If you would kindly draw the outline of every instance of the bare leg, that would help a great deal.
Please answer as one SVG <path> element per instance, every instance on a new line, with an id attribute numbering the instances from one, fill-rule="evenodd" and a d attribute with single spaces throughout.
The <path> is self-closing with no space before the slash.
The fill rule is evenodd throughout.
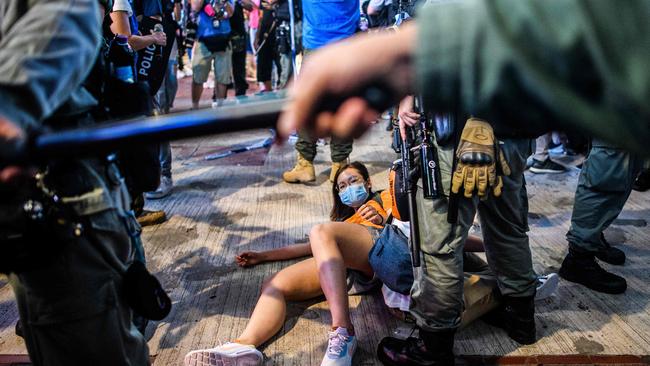
<path id="1" fill-rule="evenodd" d="M 215 83 L 216 91 L 216 95 L 217 99 L 225 99 L 227 95 L 227 89 L 228 85 L 223 84 L 216 82 Z"/>
<path id="2" fill-rule="evenodd" d="M 259 82 L 260 91 L 265 92 L 273 91 L 272 90 L 272 88 L 271 81 L 266 81 L 262 82 Z"/>
<path id="3" fill-rule="evenodd" d="M 236 342 L 243 344 L 249 344 L 258 347 L 279 331 L 284 323 L 286 314 L 286 301 L 300 301 L 310 299 L 322 295 L 315 258 L 310 258 L 285 268 L 264 282 L 260 297 L 245 329 Z"/>
<path id="4" fill-rule="evenodd" d="M 203 84 L 201 84 L 193 82 L 192 85 L 191 93 L 192 101 L 192 108 L 196 110 L 199 106 L 199 102 L 203 91 Z"/>
<path id="5" fill-rule="evenodd" d="M 358 270 L 370 277 L 374 274 L 368 262 L 368 254 L 373 244 L 371 235 L 365 227 L 359 225 L 339 222 L 331 222 L 315 226 L 310 233 L 310 240 L 314 257 L 318 266 L 321 288 L 327 299 L 332 316 L 332 327 L 342 327 L 352 330 L 353 328 L 350 317 L 346 281 L 346 268 Z"/>

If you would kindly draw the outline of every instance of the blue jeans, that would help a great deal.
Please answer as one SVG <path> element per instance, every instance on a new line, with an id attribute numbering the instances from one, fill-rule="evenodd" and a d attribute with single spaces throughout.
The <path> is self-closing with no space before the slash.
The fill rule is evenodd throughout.
<path id="1" fill-rule="evenodd" d="M 160 113 L 167 114 L 173 106 L 173 104 L 178 88 L 178 83 L 175 71 L 177 60 L 174 58 L 170 58 L 168 65 L 168 69 L 162 86 L 156 95 L 156 99 Z M 171 178 L 171 170 L 172 160 L 171 147 L 169 142 L 161 143 L 160 151 L 161 175 L 166 177 Z"/>
<path id="2" fill-rule="evenodd" d="M 165 142 L 160 144 L 160 152 L 161 174 L 162 176 L 170 178 L 172 177 L 171 169 L 172 163 L 172 154 L 171 149 L 170 142 Z"/>
<path id="3" fill-rule="evenodd" d="M 178 84 L 177 77 L 175 72 L 177 61 L 175 57 L 171 58 L 170 56 L 167 72 L 162 85 L 155 97 L 158 109 L 162 114 L 168 114 L 173 105 L 178 88 Z"/>

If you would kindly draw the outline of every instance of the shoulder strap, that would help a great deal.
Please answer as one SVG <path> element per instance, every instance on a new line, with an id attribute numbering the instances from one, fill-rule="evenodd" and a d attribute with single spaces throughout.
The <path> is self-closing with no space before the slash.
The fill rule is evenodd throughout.
<path id="1" fill-rule="evenodd" d="M 381 191 L 376 191 L 373 196 L 372 199 L 376 201 L 380 204 L 381 207 L 383 207 L 383 201 L 381 195 L 383 191 L 384 190 L 379 190 Z"/>

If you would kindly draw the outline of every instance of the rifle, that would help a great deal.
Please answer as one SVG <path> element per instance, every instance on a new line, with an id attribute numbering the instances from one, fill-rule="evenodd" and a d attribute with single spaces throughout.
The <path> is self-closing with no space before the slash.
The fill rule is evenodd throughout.
<path id="1" fill-rule="evenodd" d="M 420 267 L 420 246 L 419 225 L 417 213 L 416 195 L 417 193 L 417 173 L 411 168 L 414 164 L 413 151 L 412 146 L 415 142 L 415 132 L 413 128 L 406 126 L 406 138 L 402 139 L 398 125 L 393 130 L 393 149 L 401 155 L 401 171 L 402 179 L 400 188 L 401 192 L 406 193 L 408 205 L 408 220 L 410 223 L 410 238 L 409 236 L 412 262 L 413 267 Z"/>
<path id="2" fill-rule="evenodd" d="M 442 196 L 441 181 L 437 149 L 432 140 L 437 134 L 429 122 L 429 118 L 424 109 L 421 96 L 417 96 L 415 105 L 420 115 L 419 125 L 415 128 L 407 127 L 406 139 L 395 138 L 398 132 L 397 127 L 394 131 L 393 147 L 401 153 L 402 184 L 401 191 L 407 193 L 410 225 L 411 255 L 414 268 L 420 266 L 420 259 L 419 254 L 421 246 L 416 200 L 417 187 L 416 183 L 418 178 L 422 177 L 423 193 L 424 199 L 437 199 Z M 419 162 L 414 170 L 415 163 L 414 156 L 417 151 Z M 420 174 L 413 174 L 416 169 Z"/>
<path id="3" fill-rule="evenodd" d="M 421 95 L 416 98 L 416 107 L 420 116 L 419 119 L 419 130 L 420 144 L 418 147 L 420 154 L 420 169 L 423 185 L 423 195 L 425 199 L 439 199 L 442 195 L 440 185 L 441 179 L 437 149 L 434 145 L 432 139 L 436 133 L 429 121 L 429 117 L 425 111 Z"/>

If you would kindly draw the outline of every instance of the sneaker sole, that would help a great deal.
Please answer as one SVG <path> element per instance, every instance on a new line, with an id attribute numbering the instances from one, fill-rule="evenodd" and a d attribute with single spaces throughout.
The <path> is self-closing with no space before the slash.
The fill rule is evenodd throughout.
<path id="1" fill-rule="evenodd" d="M 151 200 L 161 199 L 166 197 L 170 195 L 171 193 L 171 191 L 167 191 L 169 192 L 159 194 L 147 193 L 145 193 L 145 198 Z"/>
<path id="2" fill-rule="evenodd" d="M 558 287 L 559 283 L 559 274 L 553 274 L 548 276 L 547 280 L 538 288 L 535 297 L 536 301 L 542 300 L 547 298 L 554 294 Z"/>
<path id="3" fill-rule="evenodd" d="M 529 170 L 534 173 L 539 174 L 558 174 L 565 173 L 565 171 L 564 170 L 560 171 L 557 170 L 543 169 L 531 167 Z"/>
<path id="4" fill-rule="evenodd" d="M 185 356 L 184 362 L 184 366 L 257 366 L 263 364 L 263 356 L 260 354 L 252 351 L 248 351 L 237 354 L 230 354 L 206 350 L 192 351 Z"/>
<path id="5" fill-rule="evenodd" d="M 622 288 L 617 288 L 601 286 L 597 286 L 591 285 L 581 281 L 567 273 L 563 273 L 562 269 L 560 269 L 559 274 L 562 278 L 570 282 L 576 283 L 595 291 L 604 293 L 609 294 L 623 294 L 627 288 L 627 284 Z"/>

